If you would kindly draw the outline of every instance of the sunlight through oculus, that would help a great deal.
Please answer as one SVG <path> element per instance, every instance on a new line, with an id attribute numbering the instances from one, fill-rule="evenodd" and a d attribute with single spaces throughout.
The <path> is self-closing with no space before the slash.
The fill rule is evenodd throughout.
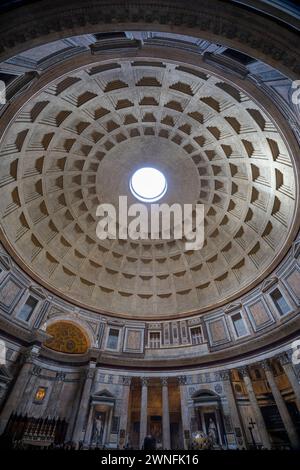
<path id="1" fill-rule="evenodd" d="M 145 167 L 137 170 L 132 176 L 130 180 L 130 189 L 133 195 L 139 200 L 145 202 L 153 202 L 157 201 L 163 197 L 167 190 L 167 184 L 166 179 L 162 172 L 154 168 L 149 167 Z"/>

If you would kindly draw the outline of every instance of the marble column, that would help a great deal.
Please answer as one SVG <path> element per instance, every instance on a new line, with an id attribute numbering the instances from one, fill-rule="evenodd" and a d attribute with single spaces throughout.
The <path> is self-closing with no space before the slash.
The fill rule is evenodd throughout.
<path id="1" fill-rule="evenodd" d="M 247 391 L 249 399 L 255 418 L 256 424 L 262 443 L 263 447 L 269 449 L 271 448 L 271 443 L 270 439 L 261 410 L 258 404 L 256 396 L 254 391 L 251 379 L 248 372 L 247 367 L 243 367 L 238 369 L 242 375 Z"/>
<path id="2" fill-rule="evenodd" d="M 128 430 L 129 408 L 130 389 L 131 381 L 131 377 L 124 376 L 122 379 L 123 383 L 122 405 L 122 412 L 120 418 L 120 424 L 119 428 L 122 433 L 124 433 L 124 439 L 123 439 L 121 444 L 121 448 L 127 444 L 128 440 Z"/>
<path id="3" fill-rule="evenodd" d="M 187 403 L 188 397 L 187 398 L 186 387 L 186 376 L 179 376 L 178 378 L 178 382 L 180 391 L 181 411 L 182 430 L 183 434 L 183 439 L 184 449 L 188 449 L 189 445 L 190 435 L 190 428 L 189 415 Z"/>
<path id="4" fill-rule="evenodd" d="M 113 414 L 114 408 L 112 407 L 110 407 L 108 413 L 107 422 L 107 426 L 105 435 L 105 439 L 104 443 L 105 445 L 109 445 L 111 437 L 111 431 Z"/>
<path id="5" fill-rule="evenodd" d="M 94 412 L 95 412 L 93 404 L 92 406 L 91 404 L 90 408 L 87 422 L 86 429 L 84 437 L 84 448 L 88 448 L 91 444 L 92 435 L 94 419 Z"/>
<path id="6" fill-rule="evenodd" d="M 67 416 L 66 418 L 69 423 L 66 435 L 66 442 L 68 442 L 72 441 L 76 422 L 77 414 L 75 410 L 79 410 L 79 407 L 81 399 L 83 387 L 83 385 L 85 381 L 85 377 L 79 377 L 78 380 L 78 384 L 77 389 L 75 393 L 75 396 L 72 402 L 72 407 L 69 407 Z"/>
<path id="7" fill-rule="evenodd" d="M 291 417 L 287 408 L 286 404 L 276 383 L 272 370 L 268 361 L 262 361 L 261 365 L 265 372 L 266 377 L 268 382 L 279 412 L 293 449 L 300 449 L 300 442 L 299 437 Z"/>
<path id="8" fill-rule="evenodd" d="M 65 377 L 65 373 L 61 372 L 57 372 L 51 392 L 47 407 L 45 414 L 49 417 L 51 418 L 58 417 L 58 408 L 60 401 L 59 399 L 61 394 L 64 383 Z"/>
<path id="9" fill-rule="evenodd" d="M 172 449 L 171 448 L 170 425 L 169 405 L 168 386 L 168 381 L 167 377 L 163 377 L 161 378 L 162 388 L 162 419 L 163 441 L 163 449 L 168 450 Z"/>
<path id="10" fill-rule="evenodd" d="M 0 436 L 5 429 L 7 423 L 12 412 L 16 411 L 22 399 L 25 390 L 31 378 L 30 371 L 32 370 L 34 361 L 38 358 L 39 353 L 40 349 L 38 346 L 34 345 L 25 352 L 22 358 L 23 364 L 19 372 L 2 411 L 0 418 Z"/>
<path id="11" fill-rule="evenodd" d="M 141 399 L 140 420 L 140 449 L 142 449 L 144 442 L 144 440 L 147 434 L 147 429 L 148 407 L 148 380 L 146 377 L 142 377 L 141 380 L 142 384 L 141 395 Z"/>
<path id="12" fill-rule="evenodd" d="M 95 374 L 96 366 L 95 362 L 91 361 L 88 368 L 85 372 L 86 374 L 86 378 L 84 383 L 80 402 L 75 425 L 73 436 L 73 442 L 77 444 L 81 441 L 83 441 L 83 430 L 85 422 L 87 417 L 91 391 Z"/>
<path id="13" fill-rule="evenodd" d="M 230 416 L 233 426 L 238 448 L 246 448 L 246 444 L 245 433 L 241 417 L 239 411 L 232 385 L 230 375 L 230 371 L 226 370 L 220 372 L 220 378 L 222 379 L 225 393 L 227 399 Z"/>
<path id="14" fill-rule="evenodd" d="M 291 386 L 294 392 L 296 400 L 296 404 L 299 411 L 300 413 L 300 385 L 297 378 L 291 359 L 291 358 L 288 353 L 284 353 L 280 355 L 277 358 L 282 366 L 284 371 L 287 376 Z"/>

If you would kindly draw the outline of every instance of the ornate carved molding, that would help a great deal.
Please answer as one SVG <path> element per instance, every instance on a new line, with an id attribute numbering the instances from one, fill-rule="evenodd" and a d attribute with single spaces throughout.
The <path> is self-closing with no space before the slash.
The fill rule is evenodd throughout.
<path id="1" fill-rule="evenodd" d="M 219 376 L 222 381 L 229 381 L 230 379 L 230 371 L 226 370 L 222 370 L 219 372 Z"/>
<path id="2" fill-rule="evenodd" d="M 242 376 L 243 377 L 249 377 L 249 372 L 247 366 L 243 366 L 241 367 L 240 367 L 237 369 L 238 371 Z"/>
<path id="3" fill-rule="evenodd" d="M 66 373 L 60 371 L 56 373 L 56 375 L 55 380 L 58 381 L 65 381 L 66 375 Z"/>
<path id="4" fill-rule="evenodd" d="M 168 386 L 168 377 L 162 377 L 160 378 L 162 387 Z"/>
<path id="5" fill-rule="evenodd" d="M 141 380 L 142 387 L 147 387 L 149 383 L 149 378 L 147 377 L 141 377 L 140 381 Z"/>
<path id="6" fill-rule="evenodd" d="M 288 351 L 290 352 L 285 352 L 277 356 L 276 357 L 276 358 L 280 363 L 283 366 L 291 363 L 291 361 L 292 351 Z"/>
<path id="7" fill-rule="evenodd" d="M 38 366 L 34 365 L 33 366 L 31 374 L 35 376 L 40 376 L 42 371 L 42 368 Z"/>

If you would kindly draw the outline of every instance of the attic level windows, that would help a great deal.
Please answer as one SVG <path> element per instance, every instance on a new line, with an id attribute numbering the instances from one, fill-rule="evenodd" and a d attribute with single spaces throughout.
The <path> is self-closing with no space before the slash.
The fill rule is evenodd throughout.
<path id="1" fill-rule="evenodd" d="M 119 337 L 120 332 L 118 329 L 110 328 L 109 331 L 106 348 L 112 350 L 116 350 L 118 349 Z"/>
<path id="2" fill-rule="evenodd" d="M 287 302 L 278 288 L 275 288 L 270 294 L 271 297 L 280 315 L 282 316 L 290 312 L 291 310 L 291 308 Z"/>
<path id="3" fill-rule="evenodd" d="M 149 347 L 153 349 L 157 349 L 160 348 L 161 343 L 161 339 L 160 332 L 150 332 L 149 337 Z"/>
<path id="4" fill-rule="evenodd" d="M 246 326 L 241 314 L 239 312 L 231 317 L 236 335 L 238 337 L 246 336 L 248 333 Z"/>
<path id="5" fill-rule="evenodd" d="M 191 331 L 191 340 L 193 345 L 197 345 L 202 343 L 203 341 L 202 330 L 200 326 L 192 328 L 191 327 L 190 333 Z"/>
<path id="6" fill-rule="evenodd" d="M 18 315 L 18 318 L 26 322 L 28 322 L 30 319 L 38 303 L 38 300 L 35 298 L 31 296 L 29 296 L 20 311 Z"/>

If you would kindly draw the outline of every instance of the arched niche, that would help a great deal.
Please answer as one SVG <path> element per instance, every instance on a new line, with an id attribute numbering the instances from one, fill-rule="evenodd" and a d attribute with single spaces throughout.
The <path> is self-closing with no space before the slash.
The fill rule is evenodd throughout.
<path id="1" fill-rule="evenodd" d="M 59 321 L 51 324 L 47 326 L 46 332 L 52 337 L 43 344 L 48 348 L 61 353 L 72 354 L 85 354 L 90 347 L 90 343 L 87 334 L 77 325 L 71 322 L 65 321 Z"/>

